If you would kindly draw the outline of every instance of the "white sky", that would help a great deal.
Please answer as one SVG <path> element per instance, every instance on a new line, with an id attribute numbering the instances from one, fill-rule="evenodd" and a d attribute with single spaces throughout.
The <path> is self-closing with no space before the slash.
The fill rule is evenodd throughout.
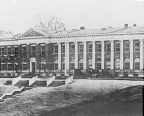
<path id="1" fill-rule="evenodd" d="M 51 16 L 55 16 L 59 18 L 63 22 L 67 24 L 67 28 L 70 29 L 79 29 L 83 25 L 86 29 L 90 29 L 99 28 L 110 26 L 117 27 L 123 27 L 125 23 L 126 24 L 129 24 L 131 27 L 133 24 L 137 24 L 139 26 L 144 26 L 144 0 L 0 0 L 0 29 L 9 30 L 16 33 L 25 31 L 36 24 L 36 19 L 38 15 L 47 16 L 47 17 Z"/>

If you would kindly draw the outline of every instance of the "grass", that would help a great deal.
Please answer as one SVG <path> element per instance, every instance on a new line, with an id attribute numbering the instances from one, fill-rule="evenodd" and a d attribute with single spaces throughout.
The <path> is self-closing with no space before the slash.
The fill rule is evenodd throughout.
<path id="1" fill-rule="evenodd" d="M 92 116 L 99 115 L 101 116 L 116 115 L 116 113 L 119 113 L 119 116 L 124 115 L 128 116 L 129 114 L 133 116 L 136 116 L 136 114 L 141 115 L 141 107 L 142 103 L 141 98 L 140 87 L 136 87 L 137 84 L 138 85 L 144 85 L 144 82 L 125 81 L 121 81 L 115 80 L 114 81 L 108 80 L 110 81 L 102 80 L 88 80 L 85 79 L 81 80 L 74 80 L 74 82 L 73 83 L 66 86 L 54 87 L 39 87 L 27 90 L 20 93 L 20 96 L 15 98 L 9 99 L 3 103 L 0 104 L 0 115 L 5 116 L 10 116 L 8 115 L 17 116 L 51 116 L 85 116 Z M 129 96 L 137 95 L 135 94 L 140 94 L 135 98 Z M 130 87 L 126 89 L 123 89 L 127 87 Z M 131 87 L 131 86 L 135 86 L 135 87 Z M 122 99 L 127 99 L 125 100 Z"/>
<path id="2" fill-rule="evenodd" d="M 142 93 L 143 86 L 132 86 L 134 87 L 129 87 L 124 89 L 109 93 L 101 96 L 101 95 L 96 96 L 91 100 L 86 100 L 81 103 L 76 104 L 50 111 L 44 111 L 39 114 L 39 116 L 44 116 L 47 114 L 49 114 L 51 116 L 57 116 L 59 113 L 59 116 L 142 116 L 142 106 L 143 108 L 142 99 L 143 96 Z"/>

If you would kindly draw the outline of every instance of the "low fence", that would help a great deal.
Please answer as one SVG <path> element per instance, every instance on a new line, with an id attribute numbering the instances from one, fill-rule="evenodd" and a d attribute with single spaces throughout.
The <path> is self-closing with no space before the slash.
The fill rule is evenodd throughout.
<path id="1" fill-rule="evenodd" d="M 0 99 L 2 99 L 6 96 L 8 95 L 12 95 L 13 93 L 17 91 L 21 91 L 24 87 L 24 86 L 20 88 L 14 90 L 9 93 L 6 93 L 1 96 Z"/>
<path id="2" fill-rule="evenodd" d="M 37 80 L 37 76 L 34 77 L 30 79 L 29 80 L 29 86 L 30 86 Z"/>
<path id="3" fill-rule="evenodd" d="M 20 82 L 21 76 L 18 77 L 12 80 L 12 84 L 13 86 L 17 83 L 18 83 L 19 80 Z"/>
<path id="4" fill-rule="evenodd" d="M 73 76 L 70 77 L 65 80 L 65 85 L 66 85 L 72 82 L 73 80 Z"/>
<path id="5" fill-rule="evenodd" d="M 55 79 L 55 76 L 52 77 L 47 80 L 47 82 L 46 86 L 50 85 Z"/>

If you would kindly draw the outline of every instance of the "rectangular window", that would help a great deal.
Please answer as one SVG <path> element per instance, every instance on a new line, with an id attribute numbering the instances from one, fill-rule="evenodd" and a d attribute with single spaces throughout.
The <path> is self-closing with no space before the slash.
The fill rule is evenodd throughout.
<path id="1" fill-rule="evenodd" d="M 140 50 L 140 45 L 139 41 L 135 41 L 137 42 L 134 42 L 134 51 L 135 51 L 139 52 Z"/>
<path id="2" fill-rule="evenodd" d="M 7 69 L 8 67 L 9 72 L 11 70 L 13 70 L 13 64 L 8 64 Z"/>
<path id="3" fill-rule="evenodd" d="M 99 43 L 98 42 L 96 52 L 101 52 L 101 44 Z"/>
<path id="4" fill-rule="evenodd" d="M 83 45 L 81 44 L 79 44 L 79 53 L 83 53 Z"/>
<path id="5" fill-rule="evenodd" d="M 120 43 L 116 42 L 118 43 L 115 43 L 115 52 L 120 52 Z"/>
<path id="6" fill-rule="evenodd" d="M 111 47 L 110 43 L 106 43 L 106 52 L 110 52 L 111 51 Z"/>
<path id="7" fill-rule="evenodd" d="M 54 45 L 54 53 L 58 53 L 58 45 Z"/>
<path id="8" fill-rule="evenodd" d="M 7 70 L 7 64 L 5 63 L 1 63 L 1 69 L 2 71 Z"/>
<path id="9" fill-rule="evenodd" d="M 18 65 L 19 64 L 15 63 L 14 68 L 15 71 L 19 70 L 18 69 Z"/>
<path id="10" fill-rule="evenodd" d="M 79 63 L 79 69 L 83 70 L 83 63 Z"/>
<path id="11" fill-rule="evenodd" d="M 65 45 L 63 43 L 62 48 L 62 53 L 65 53 Z"/>
<path id="12" fill-rule="evenodd" d="M 140 69 L 140 63 L 139 62 L 135 62 L 135 69 L 138 70 Z"/>
<path id="13" fill-rule="evenodd" d="M 18 55 L 18 47 L 15 47 L 14 50 L 14 54 L 17 55 Z"/>
<path id="14" fill-rule="evenodd" d="M 88 52 L 92 53 L 92 44 L 88 44 Z"/>
<path id="15" fill-rule="evenodd" d="M 0 48 L 0 54 L 3 55 L 4 55 L 4 48 Z"/>
<path id="16" fill-rule="evenodd" d="M 130 46 L 128 45 L 130 45 L 129 42 L 125 42 L 124 47 L 124 51 L 129 51 Z"/>
<path id="17" fill-rule="evenodd" d="M 58 70 L 58 63 L 54 63 L 54 70 Z"/>
<path id="18" fill-rule="evenodd" d="M 129 62 L 125 62 L 125 69 L 128 70 L 130 69 L 130 63 Z"/>
<path id="19" fill-rule="evenodd" d="M 24 63 L 22 65 L 22 70 L 27 70 L 27 65 L 28 64 Z"/>
<path id="20" fill-rule="evenodd" d="M 65 68 L 65 63 L 61 63 L 63 64 L 60 66 L 62 66 L 62 70 L 66 69 Z"/>
<path id="21" fill-rule="evenodd" d="M 11 55 L 11 47 L 8 47 L 7 50 L 7 55 Z"/>
<path id="22" fill-rule="evenodd" d="M 71 70 L 75 69 L 75 63 L 70 63 L 70 68 Z"/>
<path id="23" fill-rule="evenodd" d="M 76 45 L 72 44 L 70 46 L 70 53 L 76 52 L 75 51 L 75 46 Z"/>
<path id="24" fill-rule="evenodd" d="M 45 46 L 41 46 L 41 55 L 44 56 L 45 54 Z"/>
<path id="25" fill-rule="evenodd" d="M 101 63 L 97 63 L 97 69 L 101 69 Z"/>
<path id="26" fill-rule="evenodd" d="M 36 46 L 31 46 L 31 55 L 34 55 L 32 56 L 36 55 Z"/>
<path id="27" fill-rule="evenodd" d="M 43 63 L 41 63 L 41 70 L 45 70 L 45 64 Z"/>
<path id="28" fill-rule="evenodd" d="M 25 56 L 26 54 L 26 46 L 23 46 L 22 49 L 22 55 Z"/>

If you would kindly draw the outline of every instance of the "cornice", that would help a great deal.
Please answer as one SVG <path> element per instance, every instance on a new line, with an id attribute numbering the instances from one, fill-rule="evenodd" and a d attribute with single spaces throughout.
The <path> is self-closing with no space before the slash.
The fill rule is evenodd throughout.
<path id="1" fill-rule="evenodd" d="M 101 34 L 90 34 L 76 35 L 71 35 L 63 36 L 65 35 L 59 36 L 53 36 L 51 37 L 47 35 L 43 36 L 33 37 L 21 37 L 21 34 L 19 37 L 15 37 L 14 39 L 14 37 L 10 38 L 4 38 L 1 40 L 0 41 L 0 42 L 11 41 L 27 40 L 36 39 L 51 39 L 64 38 L 62 39 L 67 38 L 71 38 L 86 37 L 93 37 L 102 36 L 100 37 L 105 36 L 116 36 L 131 35 L 144 35 L 144 32 L 140 32 L 136 33 L 115 33 Z M 30 28 L 29 31 L 32 29 L 34 28 Z M 11 40 L 6 40 L 8 39 L 13 39 Z"/>

